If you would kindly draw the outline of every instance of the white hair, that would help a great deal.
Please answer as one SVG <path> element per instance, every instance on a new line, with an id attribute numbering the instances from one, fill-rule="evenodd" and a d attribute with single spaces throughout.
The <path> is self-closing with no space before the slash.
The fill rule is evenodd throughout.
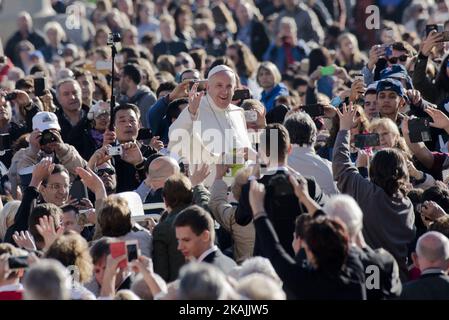
<path id="1" fill-rule="evenodd" d="M 24 295 L 25 300 L 66 300 L 70 299 L 71 287 L 71 279 L 68 271 L 59 261 L 52 259 L 42 259 L 31 266 L 31 268 L 26 272 L 23 283 L 25 288 Z"/>
<path id="2" fill-rule="evenodd" d="M 14 223 L 14 219 L 19 207 L 22 201 L 14 200 L 6 203 L 3 208 L 0 212 L 0 240 L 1 240 L 5 237 L 8 227 L 12 225 Z"/>
<path id="3" fill-rule="evenodd" d="M 336 195 L 330 198 L 330 200 L 324 205 L 323 210 L 329 217 L 334 218 L 339 217 L 346 226 L 349 235 L 352 240 L 362 229 L 363 225 L 363 213 L 356 201 L 351 196 L 347 195 L 339 194 L 341 195 Z"/>
<path id="4" fill-rule="evenodd" d="M 282 286 L 282 281 L 279 277 L 269 259 L 262 257 L 258 256 L 256 257 L 252 257 L 244 261 L 239 269 L 238 275 L 238 279 L 240 279 L 251 274 L 256 274 L 254 273 L 262 274 L 270 278 L 275 281 Z"/>
<path id="5" fill-rule="evenodd" d="M 239 279 L 236 289 L 239 294 L 251 300 L 286 300 L 286 294 L 283 290 L 281 285 L 270 277 L 259 273 L 251 274 Z"/>
<path id="6" fill-rule="evenodd" d="M 419 257 L 424 259 L 431 263 L 437 262 L 439 261 L 443 262 L 449 259 L 449 239 L 441 233 L 434 231 L 429 231 L 422 235 L 418 240 L 416 246 L 416 252 Z"/>

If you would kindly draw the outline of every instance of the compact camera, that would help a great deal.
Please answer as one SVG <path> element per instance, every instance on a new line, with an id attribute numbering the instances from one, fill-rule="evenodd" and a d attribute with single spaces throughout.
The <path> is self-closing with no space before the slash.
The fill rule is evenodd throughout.
<path id="1" fill-rule="evenodd" d="M 111 156 L 121 156 L 123 154 L 123 150 L 121 145 L 119 146 L 112 146 L 108 148 L 108 155 Z"/>

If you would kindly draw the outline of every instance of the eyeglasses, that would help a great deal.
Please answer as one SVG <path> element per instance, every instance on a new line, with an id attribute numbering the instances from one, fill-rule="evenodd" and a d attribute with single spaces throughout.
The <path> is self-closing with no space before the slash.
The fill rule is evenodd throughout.
<path id="1" fill-rule="evenodd" d="M 112 168 L 104 168 L 102 169 L 97 169 L 97 175 L 101 177 L 105 175 L 105 174 L 110 175 L 114 175 L 116 173 L 114 169 Z"/>
<path id="2" fill-rule="evenodd" d="M 398 61 L 398 60 L 402 62 L 403 62 L 407 61 L 408 57 L 407 55 L 402 55 L 398 57 L 393 57 L 389 58 L 389 62 L 392 64 L 396 64 Z"/>
<path id="3" fill-rule="evenodd" d="M 178 67 L 182 65 L 188 65 L 189 63 L 189 61 L 185 59 L 184 59 L 180 61 L 176 61 L 175 66 Z"/>
<path id="4" fill-rule="evenodd" d="M 72 186 L 72 184 L 67 185 L 63 185 L 58 183 L 53 183 L 55 184 L 50 184 L 44 185 L 44 186 L 54 190 L 59 190 L 63 189 L 70 190 L 70 189 Z"/>

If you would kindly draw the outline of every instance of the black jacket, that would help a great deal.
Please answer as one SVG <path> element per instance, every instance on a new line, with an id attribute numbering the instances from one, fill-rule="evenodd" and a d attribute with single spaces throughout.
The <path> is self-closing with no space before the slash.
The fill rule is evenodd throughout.
<path id="1" fill-rule="evenodd" d="M 401 296 L 401 300 L 449 300 L 449 276 L 440 271 L 441 272 L 432 272 L 426 273 L 421 275 L 419 279 L 409 282 L 404 284 Z"/>
<path id="2" fill-rule="evenodd" d="M 276 197 L 275 192 L 279 191 L 269 185 L 271 179 L 279 175 L 287 176 L 286 171 L 280 170 L 275 174 L 265 175 L 257 181 L 265 185 L 266 193 L 264 204 L 268 217 L 272 223 L 275 231 L 279 235 L 281 245 L 292 257 L 294 254 L 291 244 L 293 240 L 293 235 L 296 217 L 307 210 L 300 205 L 297 197 L 293 194 L 285 196 Z M 243 185 L 238 207 L 235 214 L 236 223 L 240 225 L 247 225 L 252 221 L 253 213 L 249 201 L 249 191 L 250 183 Z M 327 196 L 323 194 L 321 189 L 313 177 L 306 178 L 308 185 L 308 190 L 310 195 L 319 205 L 323 206 L 325 201 L 327 200 Z M 254 255 L 261 255 L 261 243 L 259 235 L 256 232 L 256 237 L 254 251 Z"/>
<path id="3" fill-rule="evenodd" d="M 224 274 L 228 274 L 231 270 L 237 266 L 236 262 L 222 253 L 223 252 L 219 249 L 217 250 L 212 252 L 207 255 L 202 261 L 211 264 L 215 266 L 222 271 L 223 271 Z"/>
<path id="4" fill-rule="evenodd" d="M 263 55 L 266 51 L 270 43 L 270 40 L 264 24 L 254 18 L 250 23 L 250 35 L 251 39 L 250 48 L 251 50 L 259 61 L 263 61 Z"/>
<path id="5" fill-rule="evenodd" d="M 24 231 L 28 230 L 28 220 L 31 212 L 37 204 L 38 199 L 40 195 L 39 191 L 34 187 L 28 186 L 24 191 L 22 200 L 17 212 L 14 220 L 14 224 L 8 228 L 5 237 L 4 241 L 15 245 L 15 241 L 13 240 L 12 235 L 17 231 Z"/>
<path id="6" fill-rule="evenodd" d="M 91 121 L 85 117 L 73 128 L 69 134 L 67 139 L 67 143 L 73 145 L 77 150 L 82 157 L 87 161 L 88 161 L 95 151 L 99 148 L 96 144 L 95 141 L 90 132 L 92 128 Z"/>
<path id="7" fill-rule="evenodd" d="M 7 41 L 5 48 L 5 53 L 12 61 L 15 65 L 22 68 L 23 67 L 19 57 L 19 55 L 16 49 L 18 43 L 23 40 L 27 40 L 32 43 L 37 50 L 41 48 L 46 45 L 45 39 L 43 35 L 38 31 L 32 30 L 32 32 L 28 34 L 27 38 L 23 38 L 19 31 L 15 32 L 13 36 Z"/>
<path id="8" fill-rule="evenodd" d="M 114 156 L 112 160 L 116 171 L 117 185 L 116 192 L 118 193 L 128 191 L 134 191 L 146 177 L 144 168 L 140 170 L 138 170 L 132 165 L 128 163 L 123 160 L 118 156 Z M 151 155 L 158 152 L 151 147 L 143 144 L 140 147 L 140 149 L 144 158 L 147 158 Z"/>
<path id="9" fill-rule="evenodd" d="M 336 300 L 365 300 L 366 296 L 363 266 L 360 261 L 353 255 L 349 254 L 344 270 L 337 274 L 331 274 L 305 266 L 301 263 L 299 263 L 289 256 L 281 245 L 273 226 L 267 217 L 260 217 L 254 221 L 256 233 L 259 237 L 262 251 L 264 256 L 270 260 L 277 273 L 283 282 L 284 288 L 287 293 L 289 299 Z"/>
<path id="10" fill-rule="evenodd" d="M 59 108 L 55 113 L 57 116 L 59 124 L 61 128 L 61 134 L 63 141 L 67 143 L 73 128 L 77 126 L 73 126 L 65 116 L 62 108 Z M 82 118 L 78 124 L 83 121 L 84 121 L 85 116 L 86 117 L 89 110 L 88 106 L 82 105 L 82 111 L 83 109 L 86 115 Z"/>

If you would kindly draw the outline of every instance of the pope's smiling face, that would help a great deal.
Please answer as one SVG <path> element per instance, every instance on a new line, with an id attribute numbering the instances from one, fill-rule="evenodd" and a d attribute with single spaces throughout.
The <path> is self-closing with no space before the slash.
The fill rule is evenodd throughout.
<path id="1" fill-rule="evenodd" d="M 234 74 L 229 71 L 220 71 L 212 76 L 208 81 L 207 90 L 208 93 L 213 100 L 215 104 L 219 107 L 224 109 L 228 107 L 231 102 L 236 84 L 236 80 Z"/>

